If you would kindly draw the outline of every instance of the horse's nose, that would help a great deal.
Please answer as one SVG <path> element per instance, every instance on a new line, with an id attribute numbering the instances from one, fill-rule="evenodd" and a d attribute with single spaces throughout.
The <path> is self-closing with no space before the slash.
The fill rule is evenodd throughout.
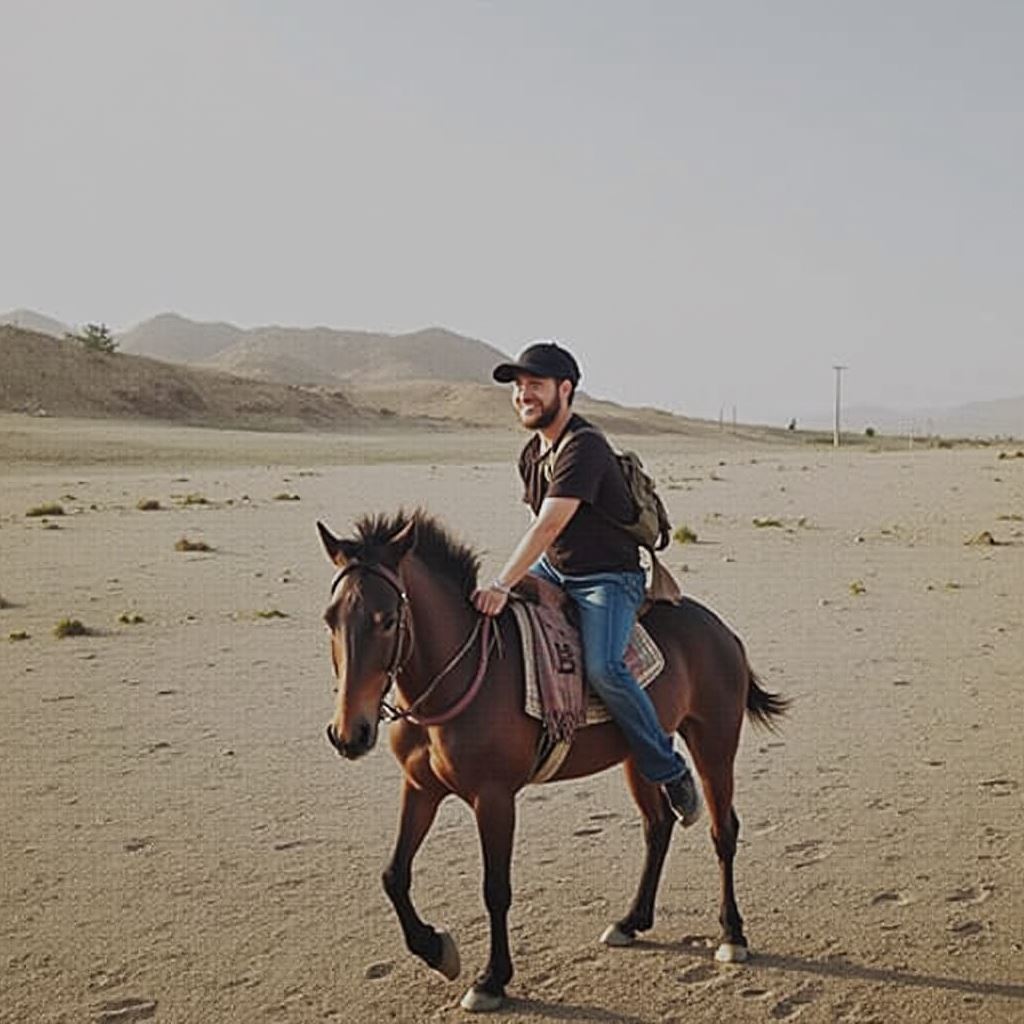
<path id="1" fill-rule="evenodd" d="M 374 740 L 374 730 L 372 724 L 368 721 L 363 720 L 360 724 L 357 731 L 358 739 L 358 745 L 364 750 L 369 749 Z"/>
<path id="2" fill-rule="evenodd" d="M 367 753 L 375 743 L 375 731 L 372 723 L 365 719 L 361 719 L 355 725 L 352 731 L 352 738 L 348 741 L 343 740 L 332 722 L 327 727 L 327 737 L 334 748 L 346 759 L 355 759 Z"/>
<path id="3" fill-rule="evenodd" d="M 365 719 L 361 719 L 355 725 L 352 731 L 352 737 L 345 747 L 345 756 L 352 759 L 360 757 L 371 749 L 375 740 L 375 733 L 372 723 Z"/>
<path id="4" fill-rule="evenodd" d="M 326 730 L 327 737 L 332 746 L 343 756 L 347 756 L 346 751 L 346 746 L 339 736 L 332 722 L 327 725 Z"/>

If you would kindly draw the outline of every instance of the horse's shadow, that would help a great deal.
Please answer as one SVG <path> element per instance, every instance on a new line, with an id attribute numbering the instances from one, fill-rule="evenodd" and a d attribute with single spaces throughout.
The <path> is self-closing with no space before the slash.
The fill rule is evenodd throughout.
<path id="1" fill-rule="evenodd" d="M 786 971 L 820 978 L 879 983 L 913 989 L 931 989 L 985 997 L 991 996 L 1024 1001 L 1024 984 L 985 982 L 866 966 L 847 960 L 833 960 L 826 962 L 799 957 L 765 953 L 755 955 L 740 968 L 722 968 L 742 971 L 746 979 L 752 979 L 768 971 Z M 508 998 L 507 1008 L 532 1013 L 541 1018 L 565 1021 L 594 1021 L 603 1024 L 646 1024 L 648 1019 L 595 1006 L 548 1002 L 526 998 Z M 713 950 L 697 949 L 687 943 L 638 940 L 630 949 L 635 950 L 657 950 L 681 953 L 692 960 L 713 962 Z M 628 950 L 616 951 L 615 955 L 628 955 Z"/>

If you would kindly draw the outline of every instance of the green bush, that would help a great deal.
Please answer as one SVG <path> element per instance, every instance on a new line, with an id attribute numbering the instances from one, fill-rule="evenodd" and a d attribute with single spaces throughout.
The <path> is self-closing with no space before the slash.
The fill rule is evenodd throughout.
<path id="1" fill-rule="evenodd" d="M 65 334 L 67 340 L 76 341 L 88 350 L 110 354 L 117 350 L 118 344 L 106 324 L 100 324 L 88 323 L 84 330 L 76 334 Z"/>
<path id="2" fill-rule="evenodd" d="M 685 524 L 678 527 L 673 534 L 673 539 L 679 544 L 694 543 L 698 542 L 698 534 L 691 528 Z"/>

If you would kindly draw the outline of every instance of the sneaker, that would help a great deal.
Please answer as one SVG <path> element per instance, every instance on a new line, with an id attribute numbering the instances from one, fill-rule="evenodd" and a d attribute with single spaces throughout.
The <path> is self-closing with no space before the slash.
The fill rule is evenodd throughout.
<path id="1" fill-rule="evenodd" d="M 683 827 L 688 827 L 699 819 L 701 807 L 700 800 L 693 776 L 688 767 L 679 777 L 664 784 L 662 788 L 673 812 L 679 820 Z"/>

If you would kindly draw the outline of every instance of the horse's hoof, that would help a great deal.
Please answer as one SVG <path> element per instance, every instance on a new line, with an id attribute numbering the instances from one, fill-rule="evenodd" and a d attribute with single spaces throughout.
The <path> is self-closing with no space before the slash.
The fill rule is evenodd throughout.
<path id="1" fill-rule="evenodd" d="M 621 930 L 617 924 L 611 924 L 602 934 L 599 941 L 603 944 L 610 947 L 624 947 L 632 945 L 635 941 L 635 936 L 630 935 Z"/>
<path id="2" fill-rule="evenodd" d="M 502 996 L 489 993 L 474 986 L 467 991 L 461 1001 L 462 1008 L 470 1012 L 492 1012 L 500 1008 L 504 1001 Z"/>
<path id="3" fill-rule="evenodd" d="M 447 931 L 442 930 L 438 932 L 441 942 L 441 958 L 436 970 L 449 980 L 454 980 L 460 975 L 461 967 L 460 954 L 456 943 Z"/>
<path id="4" fill-rule="evenodd" d="M 747 945 L 732 943 L 722 943 L 715 952 L 715 960 L 720 963 L 739 963 L 747 961 L 749 957 L 749 951 Z"/>

